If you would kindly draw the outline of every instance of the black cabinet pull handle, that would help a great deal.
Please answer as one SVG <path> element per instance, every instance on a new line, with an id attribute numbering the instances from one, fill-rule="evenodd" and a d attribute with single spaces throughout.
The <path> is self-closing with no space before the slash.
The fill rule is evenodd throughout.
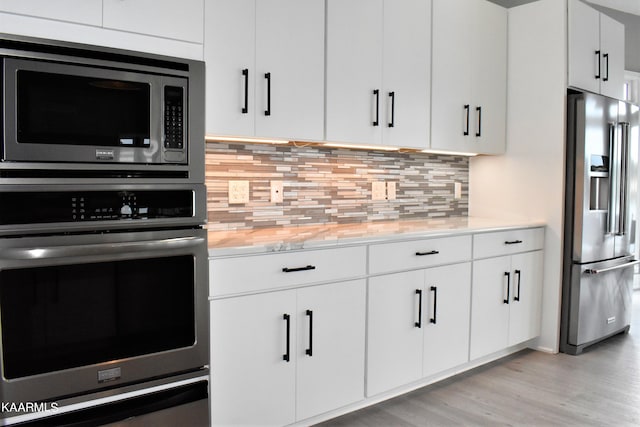
<path id="1" fill-rule="evenodd" d="M 376 89 L 374 90 L 373 91 L 373 95 L 374 95 L 376 99 L 375 101 L 376 117 L 375 121 L 373 121 L 373 126 L 379 126 L 379 91 L 380 90 Z"/>
<path id="2" fill-rule="evenodd" d="M 418 307 L 418 321 L 414 324 L 416 328 L 421 328 L 422 326 L 422 290 L 420 289 L 416 289 L 415 293 L 419 296 Z"/>
<path id="3" fill-rule="evenodd" d="M 603 55 L 604 60 L 605 58 L 605 64 L 606 62 L 605 69 L 606 75 L 607 76 L 603 77 L 603 81 L 608 81 L 609 79 L 609 54 L 607 53 Z"/>
<path id="4" fill-rule="evenodd" d="M 264 113 L 266 117 L 271 115 L 271 73 L 269 72 L 265 74 L 265 78 L 267 81 L 267 108 Z"/>
<path id="5" fill-rule="evenodd" d="M 307 266 L 295 268 L 286 268 L 288 267 L 282 268 L 282 272 L 286 273 L 303 271 L 314 270 L 316 269 L 316 267 L 312 265 L 307 265 Z"/>
<path id="6" fill-rule="evenodd" d="M 287 362 L 291 361 L 290 360 L 290 315 L 288 314 L 283 314 L 283 319 L 286 323 L 286 351 L 284 355 L 283 356 L 283 360 Z"/>
<path id="7" fill-rule="evenodd" d="M 469 131 L 470 111 L 470 105 L 465 103 L 464 108 L 466 112 L 466 130 L 463 131 L 463 135 L 465 136 L 469 135 Z"/>
<path id="8" fill-rule="evenodd" d="M 249 71 L 248 69 L 244 69 L 242 70 L 242 74 L 244 77 L 244 106 L 242 109 L 242 114 L 247 114 L 248 112 L 248 93 L 249 75 Z"/>
<path id="9" fill-rule="evenodd" d="M 430 323 L 435 324 L 437 323 L 437 287 L 431 285 L 430 290 L 434 293 L 433 308 L 433 316 L 430 320 Z"/>
<path id="10" fill-rule="evenodd" d="M 511 276 L 509 272 L 505 272 L 504 274 L 507 278 L 507 295 L 506 299 L 503 300 L 503 303 L 508 304 L 509 304 L 510 294 L 510 278 Z"/>
<path id="11" fill-rule="evenodd" d="M 313 311 L 311 310 L 306 310 L 306 314 L 309 318 L 309 345 L 305 352 L 307 356 L 312 356 L 313 338 Z"/>
<path id="12" fill-rule="evenodd" d="M 476 107 L 476 108 L 478 119 L 478 129 L 475 135 L 477 136 L 475 137 L 480 137 L 481 135 L 481 122 L 482 124 L 481 111 L 482 111 L 481 106 Z"/>
<path id="13" fill-rule="evenodd" d="M 517 295 L 514 295 L 514 301 L 520 301 L 520 295 L 521 277 L 521 271 L 519 270 L 515 270 L 515 275 L 517 275 Z"/>
<path id="14" fill-rule="evenodd" d="M 416 252 L 415 255 L 418 256 L 425 256 L 439 254 L 439 251 L 435 250 L 431 250 L 433 251 L 423 252 Z"/>
<path id="15" fill-rule="evenodd" d="M 601 51 L 596 49 L 595 54 L 597 57 L 597 73 L 595 76 L 596 79 L 600 79 L 601 75 Z"/>
<path id="16" fill-rule="evenodd" d="M 504 242 L 506 246 L 507 245 L 520 244 L 524 242 L 521 240 L 514 240 L 512 241 L 506 241 Z"/>
<path id="17" fill-rule="evenodd" d="M 388 125 L 389 128 L 393 128 L 394 126 L 395 120 L 394 115 L 395 117 L 395 92 L 393 91 L 388 93 L 391 99 L 391 121 Z"/>

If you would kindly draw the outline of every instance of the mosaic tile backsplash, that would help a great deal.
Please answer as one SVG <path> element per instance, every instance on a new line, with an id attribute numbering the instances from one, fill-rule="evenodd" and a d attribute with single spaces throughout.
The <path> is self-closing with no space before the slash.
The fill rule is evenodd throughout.
<path id="1" fill-rule="evenodd" d="M 271 145 L 207 142 L 206 151 L 206 175 L 208 214 L 207 228 L 217 230 L 247 229 L 290 225 L 337 224 L 399 219 L 410 219 L 466 216 L 468 212 L 468 183 L 469 159 L 463 156 L 356 150 L 313 146 Z M 249 203 L 229 204 L 228 182 L 232 180 L 249 180 Z M 374 181 L 394 182 L 396 187 L 396 200 L 372 200 L 372 185 Z M 275 204 L 270 202 L 270 181 L 282 181 L 284 191 L 284 202 Z M 454 191 L 456 181 L 461 184 L 461 197 L 456 200 Z"/>

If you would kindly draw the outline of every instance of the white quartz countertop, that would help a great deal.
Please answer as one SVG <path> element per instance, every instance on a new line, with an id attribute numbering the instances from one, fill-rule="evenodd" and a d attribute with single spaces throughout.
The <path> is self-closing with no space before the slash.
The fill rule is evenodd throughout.
<path id="1" fill-rule="evenodd" d="M 243 230 L 235 230 L 223 231 L 209 230 L 208 235 L 209 256 L 214 257 L 266 253 L 305 249 L 317 249 L 344 245 L 365 244 L 424 238 L 450 236 L 473 233 L 500 231 L 512 229 L 540 227 L 546 225 L 540 221 L 493 219 L 473 217 L 452 217 L 454 218 L 381 221 L 353 224 L 338 224 L 303 226 L 289 226 Z"/>

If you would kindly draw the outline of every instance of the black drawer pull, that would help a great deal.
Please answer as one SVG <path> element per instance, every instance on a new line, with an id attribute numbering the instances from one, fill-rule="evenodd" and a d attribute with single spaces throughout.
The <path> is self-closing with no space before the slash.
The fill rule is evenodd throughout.
<path id="1" fill-rule="evenodd" d="M 430 318 L 430 323 L 435 324 L 437 323 L 437 287 L 431 285 L 430 290 L 430 291 L 434 293 L 433 308 L 433 316 L 434 317 Z"/>
<path id="2" fill-rule="evenodd" d="M 515 276 L 516 274 L 518 278 L 517 281 L 517 295 L 514 296 L 514 301 L 520 301 L 520 297 L 521 279 L 521 271 L 516 269 L 515 272 Z"/>
<path id="3" fill-rule="evenodd" d="M 264 112 L 265 117 L 266 116 L 270 116 L 271 114 L 271 73 L 269 72 L 264 74 L 264 76 L 267 82 L 267 108 Z"/>
<path id="4" fill-rule="evenodd" d="M 510 304 L 509 300 L 510 298 L 510 286 L 511 288 L 510 281 L 511 275 L 509 272 L 505 272 L 504 274 L 507 278 L 507 294 L 506 299 L 503 299 L 503 303 L 506 304 Z"/>
<path id="5" fill-rule="evenodd" d="M 310 270 L 314 270 L 317 268 L 316 267 L 312 265 L 308 265 L 304 267 L 292 268 L 286 268 L 288 267 L 282 268 L 282 272 L 288 273 L 293 272 L 305 271 Z"/>
<path id="6" fill-rule="evenodd" d="M 307 349 L 305 350 L 305 354 L 309 356 L 313 356 L 313 311 L 311 310 L 306 310 L 306 314 L 309 318 L 309 345 Z"/>
<path id="7" fill-rule="evenodd" d="M 507 245 L 520 244 L 524 242 L 521 240 L 515 240 L 513 241 L 506 241 L 504 242 L 506 246 Z"/>
<path id="8" fill-rule="evenodd" d="M 284 355 L 282 356 L 284 361 L 289 362 L 290 362 L 290 315 L 285 313 L 284 315 L 283 313 L 283 319 L 286 323 L 286 351 Z"/>
<path id="9" fill-rule="evenodd" d="M 415 294 L 419 296 L 418 305 L 418 321 L 414 323 L 414 327 L 421 328 L 422 326 L 422 290 L 420 289 L 415 289 Z"/>
<path id="10" fill-rule="evenodd" d="M 242 74 L 244 77 L 244 105 L 242 109 L 242 114 L 247 114 L 248 112 L 248 95 L 249 75 L 249 71 L 248 69 L 244 69 L 242 70 Z"/>
<path id="11" fill-rule="evenodd" d="M 425 256 L 439 254 L 439 251 L 435 250 L 431 250 L 433 251 L 423 252 L 416 252 L 415 255 L 418 256 Z"/>

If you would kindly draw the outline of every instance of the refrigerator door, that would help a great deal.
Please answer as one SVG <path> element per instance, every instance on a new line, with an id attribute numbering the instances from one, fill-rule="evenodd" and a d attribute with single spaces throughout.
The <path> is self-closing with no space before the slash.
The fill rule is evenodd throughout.
<path id="1" fill-rule="evenodd" d="M 611 172 L 612 140 L 618 116 L 618 102 L 595 94 L 582 93 L 569 95 L 567 153 L 569 161 L 567 167 L 567 195 L 573 202 L 573 206 L 568 206 L 572 211 L 573 229 L 571 234 L 573 242 L 572 257 L 573 261 L 579 263 L 593 262 L 614 257 L 614 217 L 611 213 L 614 209 L 613 201 L 617 200 L 611 196 L 617 191 L 616 175 Z"/>
<path id="2" fill-rule="evenodd" d="M 630 325 L 632 302 L 633 267 L 639 263 L 631 257 L 585 265 L 574 264 L 572 273 L 570 319 L 568 335 L 569 352 L 576 354 L 581 352 L 584 347 L 610 336 L 627 330 Z"/>

